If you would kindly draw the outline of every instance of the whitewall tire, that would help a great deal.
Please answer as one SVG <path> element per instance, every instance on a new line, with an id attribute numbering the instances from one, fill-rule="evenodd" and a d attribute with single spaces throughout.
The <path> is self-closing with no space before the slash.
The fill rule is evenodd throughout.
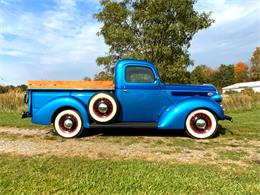
<path id="1" fill-rule="evenodd" d="M 77 111 L 68 109 L 68 110 L 61 111 L 56 117 L 54 122 L 54 126 L 55 130 L 61 137 L 68 138 L 72 138 L 77 137 L 82 133 L 83 129 L 83 124 L 82 119 L 80 115 Z"/>
<path id="2" fill-rule="evenodd" d="M 119 105 L 117 101 L 115 96 L 113 94 L 106 92 L 100 92 L 95 94 L 94 94 L 89 101 L 88 108 L 88 112 L 91 118 L 95 121 L 99 123 L 108 123 L 114 121 L 117 117 L 119 110 Z"/>
<path id="3" fill-rule="evenodd" d="M 199 110 L 195 110 L 189 114 L 186 120 L 186 133 L 190 136 L 194 138 L 200 139 L 204 139 L 213 137 L 217 131 L 217 120 L 213 113 L 207 110 L 203 109 L 197 109 Z"/>

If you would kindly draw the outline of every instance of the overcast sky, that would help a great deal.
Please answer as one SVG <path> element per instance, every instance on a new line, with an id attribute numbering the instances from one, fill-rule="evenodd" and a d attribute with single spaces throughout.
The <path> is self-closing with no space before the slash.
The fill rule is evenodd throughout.
<path id="1" fill-rule="evenodd" d="M 93 14 L 97 12 L 99 8 L 98 0 L 0 0 L 0 84 L 18 84 L 25 83 L 29 80 L 34 79 L 78 80 L 87 75 L 91 77 L 101 69 L 96 66 L 95 60 L 99 56 L 103 56 L 108 51 L 108 47 L 104 43 L 103 38 L 96 35 L 101 26 L 93 18 Z M 241 60 L 248 63 L 256 46 L 260 46 L 260 0 L 199 0 L 196 5 L 197 11 L 213 11 L 212 16 L 216 21 L 209 29 L 201 31 L 194 37 L 190 51 L 191 57 L 194 61 L 195 65 L 205 64 L 216 68 L 220 64 L 234 64 Z"/>

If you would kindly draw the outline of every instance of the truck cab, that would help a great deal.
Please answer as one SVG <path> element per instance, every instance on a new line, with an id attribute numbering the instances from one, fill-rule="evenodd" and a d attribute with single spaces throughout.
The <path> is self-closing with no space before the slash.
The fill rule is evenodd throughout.
<path id="1" fill-rule="evenodd" d="M 28 88 L 28 112 L 24 113 L 23 117 L 32 116 L 32 123 L 47 125 L 54 124 L 54 128 L 60 136 L 67 138 L 71 138 L 79 136 L 83 130 L 90 128 L 117 127 L 128 127 L 150 127 L 159 129 L 178 130 L 185 130 L 188 135 L 194 138 L 203 139 L 213 137 L 217 131 L 217 122 L 226 118 L 221 105 L 222 98 L 213 85 L 191 85 L 169 84 L 163 84 L 160 79 L 156 66 L 150 62 L 142 60 L 125 59 L 118 61 L 115 65 L 115 69 L 114 82 L 110 81 L 29 81 Z"/>

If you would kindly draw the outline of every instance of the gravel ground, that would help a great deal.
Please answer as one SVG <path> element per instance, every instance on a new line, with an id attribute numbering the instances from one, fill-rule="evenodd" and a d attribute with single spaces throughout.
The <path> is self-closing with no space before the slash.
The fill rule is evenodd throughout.
<path id="1" fill-rule="evenodd" d="M 0 153 L 9 153 L 30 156 L 41 155 L 74 157 L 75 156 L 90 159 L 139 159 L 164 162 L 199 163 L 208 163 L 212 164 L 221 163 L 233 163 L 246 166 L 251 162 L 254 161 L 260 162 L 260 141 L 249 141 L 245 142 L 238 140 L 232 140 L 223 138 L 219 138 L 208 140 L 193 140 L 189 138 L 175 135 L 167 136 L 159 136 L 155 134 L 144 133 L 144 135 L 137 135 L 133 134 L 125 135 L 114 135 L 117 133 L 105 135 L 97 131 L 92 132 L 80 138 L 74 139 L 64 139 L 56 135 L 51 128 L 49 129 L 28 129 L 0 127 Z M 244 156 L 238 159 L 233 160 L 228 159 L 224 159 L 219 156 L 219 152 L 226 152 L 224 151 L 243 152 Z M 216 147 L 210 147 L 211 143 L 215 143 Z M 218 144 L 219 143 L 226 143 L 224 144 Z"/>

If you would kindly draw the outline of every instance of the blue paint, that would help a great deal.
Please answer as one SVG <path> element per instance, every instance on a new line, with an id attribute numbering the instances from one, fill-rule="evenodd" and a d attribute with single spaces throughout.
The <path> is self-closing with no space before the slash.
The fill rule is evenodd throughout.
<path id="1" fill-rule="evenodd" d="M 78 111 L 80 114 L 82 118 L 84 127 L 87 128 L 89 127 L 89 121 L 87 112 L 84 103 L 78 99 L 75 98 L 70 96 L 66 97 L 62 96 L 60 96 L 53 99 L 48 103 L 42 106 L 41 108 L 34 111 L 34 107 L 33 109 L 32 118 L 32 122 L 38 124 L 46 125 L 50 125 L 52 122 L 52 118 L 54 115 L 55 111 L 56 111 L 62 108 L 72 108 Z"/>
<path id="2" fill-rule="evenodd" d="M 224 113 L 221 107 L 222 98 L 213 85 L 177 85 L 179 84 L 170 85 L 162 84 L 161 82 L 155 65 L 150 62 L 139 60 L 134 60 L 126 59 L 117 61 L 115 68 L 115 90 L 104 90 L 114 93 L 120 105 L 120 111 L 119 122 L 156 122 L 158 125 L 158 129 L 185 129 L 185 121 L 189 113 L 197 109 L 206 109 L 212 112 L 220 120 L 224 120 Z M 58 110 L 65 107 L 76 109 L 81 115 L 85 128 L 88 128 L 90 123 L 87 111 L 87 106 L 90 99 L 94 94 L 101 90 L 90 90 L 84 89 L 78 90 L 74 89 L 52 90 L 54 89 L 42 90 L 28 89 L 29 98 L 28 107 L 29 112 L 32 114 L 32 120 L 34 123 L 47 125 L 51 124 L 54 113 Z M 150 68 L 154 75 L 154 82 L 148 83 L 139 83 L 127 82 L 125 73 L 126 68 L 130 66 L 138 66 Z"/>
<path id="3" fill-rule="evenodd" d="M 218 119 L 223 120 L 224 118 L 224 113 L 222 109 L 217 103 L 210 99 L 205 97 L 201 97 L 197 96 L 199 97 L 192 97 L 184 98 L 178 102 L 174 104 L 173 104 L 168 108 L 166 110 L 162 115 L 158 123 L 158 128 L 161 129 L 184 129 L 185 127 L 185 121 L 189 113 L 197 109 L 206 109 L 214 113 Z"/>

